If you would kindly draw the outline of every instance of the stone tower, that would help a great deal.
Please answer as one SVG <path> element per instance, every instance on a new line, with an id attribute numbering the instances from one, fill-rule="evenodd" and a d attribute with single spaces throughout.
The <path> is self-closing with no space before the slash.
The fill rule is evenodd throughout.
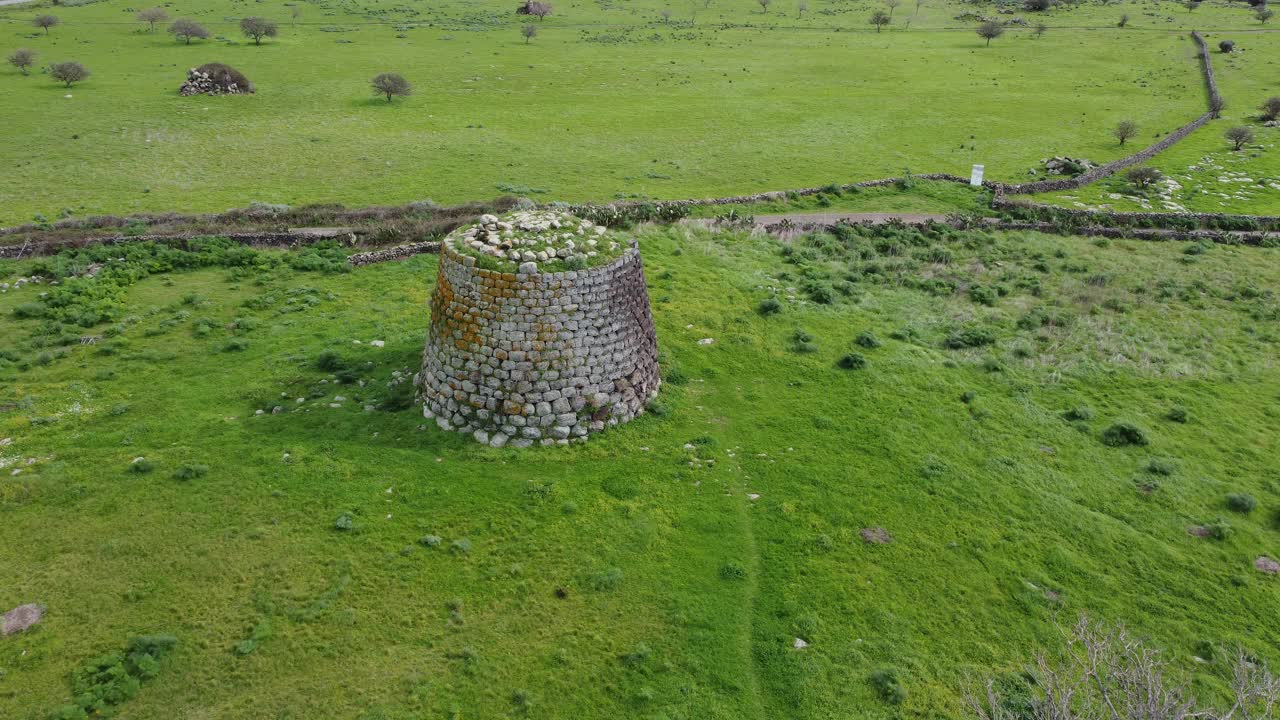
<path id="1" fill-rule="evenodd" d="M 562 212 L 526 211 L 499 218 L 486 214 L 477 225 L 456 231 L 442 242 L 437 283 L 431 302 L 431 318 L 422 369 L 414 379 L 426 418 L 434 417 L 440 428 L 472 434 L 477 441 L 496 447 L 566 444 L 638 416 L 659 389 L 656 339 L 640 254 L 634 241 L 621 242 L 604 228 Z"/>

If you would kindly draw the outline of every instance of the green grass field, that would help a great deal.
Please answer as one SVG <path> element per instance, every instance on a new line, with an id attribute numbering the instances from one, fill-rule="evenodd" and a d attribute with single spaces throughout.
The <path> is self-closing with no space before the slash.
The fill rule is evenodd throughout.
<path id="1" fill-rule="evenodd" d="M 217 37 L 185 46 L 160 29 L 152 35 L 132 17 L 137 4 L 106 0 L 75 7 L 0 7 L 0 51 L 29 47 L 40 54 L 31 77 L 7 66 L 0 70 L 0 225 L 73 214 L 220 210 L 259 202 L 386 204 L 422 199 L 453 202 L 513 193 L 545 201 L 722 196 L 898 175 L 904 170 L 966 174 L 972 163 L 985 163 L 989 179 L 1019 181 L 1046 156 L 1068 154 L 1105 162 L 1122 154 L 1108 130 L 1119 120 L 1131 117 L 1143 131 L 1135 143 L 1166 133 L 1204 111 L 1205 100 L 1188 28 L 1249 30 L 1243 48 L 1272 42 L 1240 3 L 1210 2 L 1191 14 L 1172 2 L 1083 3 L 1038 14 L 996 15 L 994 6 L 947 2 L 904 3 L 886 32 L 876 33 L 866 20 L 880 4 L 871 0 L 815 0 L 802 18 L 790 0 L 773 3 L 768 13 L 747 0 L 668 4 L 661 1 L 555 3 L 555 14 L 540 23 L 515 15 L 513 2 L 301 3 L 300 23 L 290 26 L 290 4 L 216 1 L 196 6 L 168 5 L 168 13 L 204 23 Z M 182 98 L 176 94 L 187 68 L 215 60 L 240 68 L 259 88 L 255 96 Z M 1043 38 L 1016 26 L 985 49 L 964 12 L 1047 23 Z M 415 85 L 415 95 L 389 105 L 373 95 L 367 82 L 382 70 L 402 73 Z M 259 47 L 238 34 L 237 19 L 253 12 L 280 21 L 281 36 Z M 42 72 L 46 64 L 70 59 L 82 61 L 94 75 L 69 91 Z M 1224 67 L 1224 90 L 1236 109 L 1252 106 L 1259 87 L 1243 88 Z M 1266 84 L 1266 54 L 1251 51 L 1238 62 L 1251 83 Z M 48 35 L 29 24 L 42 11 L 63 19 Z M 539 36 L 526 45 L 518 30 L 526 22 L 538 26 Z"/>
<path id="2" fill-rule="evenodd" d="M 118 247 L 103 274 L 1 293 L 0 446 L 0 609 L 37 601 L 50 608 L 42 626 L 0 641 L 0 717 L 34 720 L 71 701 L 71 671 L 139 633 L 170 633 L 179 645 L 133 698 L 119 705 L 121 718 L 961 718 L 960 692 L 968 678 L 1022 669 L 1038 649 L 1057 647 L 1054 620 L 1082 613 L 1128 623 L 1162 649 L 1202 697 L 1224 693 L 1223 664 L 1204 649 L 1238 644 L 1280 662 L 1277 580 L 1251 568 L 1258 555 L 1280 556 L 1275 440 L 1280 432 L 1279 269 L 1274 250 L 969 232 L 929 237 L 906 231 L 777 241 L 673 227 L 641 234 L 666 380 L 657 412 L 573 448 L 496 451 L 439 431 L 387 383 L 418 368 L 436 257 L 327 273 L 325 256 L 209 250 L 204 268 L 165 270 L 192 255 Z M 895 668 L 908 695 L 900 706 L 882 701 L 867 679 L 879 668 Z M 1149 446 L 1108 448 L 1099 435 L 1122 419 L 1144 430 Z M 1261 504 L 1249 515 L 1226 509 L 1227 493 L 1251 493 Z M 322 351 L 337 352 L 345 369 L 334 375 L 314 368 Z M 1222 521 L 1225 540 L 1193 537 L 1187 529 Z M 27 261 L 0 264 L 4 282 L 38 269 Z M 87 261 L 41 261 L 50 272 L 79 273 Z M 860 529 L 884 527 L 893 543 L 864 544 Z M 836 361 L 856 351 L 866 366 L 846 371 Z M 782 310 L 764 317 L 756 307 L 773 296 Z M 142 456 L 152 471 L 130 471 Z"/>

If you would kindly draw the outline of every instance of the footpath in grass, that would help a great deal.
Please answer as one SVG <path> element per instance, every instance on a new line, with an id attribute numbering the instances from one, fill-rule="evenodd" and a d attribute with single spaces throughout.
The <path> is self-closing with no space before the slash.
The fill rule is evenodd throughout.
<path id="1" fill-rule="evenodd" d="M 799 238 L 785 245 L 767 238 L 673 226 L 640 234 L 662 353 L 665 388 L 649 415 L 578 448 L 490 450 L 423 421 L 404 379 L 418 369 L 436 257 L 348 269 L 337 247 L 284 255 L 211 242 L 194 254 L 134 246 L 0 266 L 3 283 L 42 268 L 61 280 L 0 293 L 0 542 L 11 581 L 0 587 L 0 608 L 41 602 L 48 612 L 36 629 L 0 640 L 0 716 L 35 720 L 72 701 L 72 672 L 140 635 L 177 639 L 133 695 L 116 706 L 131 717 L 216 716 L 707 718 L 962 717 L 959 695 L 968 677 L 1020 671 L 1038 649 L 1057 647 L 1054 619 L 1088 613 L 1135 627 L 1208 697 L 1225 692 L 1222 649 L 1241 642 L 1261 657 L 1280 662 L 1277 579 L 1253 568 L 1258 556 L 1280 557 L 1273 450 L 1280 424 L 1276 342 L 1280 341 L 1280 265 L 1269 249 L 892 228 Z M 1227 496 L 1250 495 L 1257 506 L 1244 513 Z"/>

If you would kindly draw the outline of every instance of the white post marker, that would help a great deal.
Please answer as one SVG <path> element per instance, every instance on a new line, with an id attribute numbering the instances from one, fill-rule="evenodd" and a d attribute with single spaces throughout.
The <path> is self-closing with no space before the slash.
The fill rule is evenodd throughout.
<path id="1" fill-rule="evenodd" d="M 978 164 L 974 164 L 972 168 L 970 181 L 970 185 L 976 187 L 982 185 L 984 173 L 984 165 Z"/>

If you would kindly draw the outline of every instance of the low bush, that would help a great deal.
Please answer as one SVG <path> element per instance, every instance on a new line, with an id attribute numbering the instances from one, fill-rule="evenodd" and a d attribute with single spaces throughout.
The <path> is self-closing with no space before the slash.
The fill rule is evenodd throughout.
<path id="1" fill-rule="evenodd" d="M 763 316 L 768 316 L 776 314 L 782 310 L 782 303 L 776 298 L 766 298 L 760 302 L 757 308 L 757 312 Z"/>
<path id="2" fill-rule="evenodd" d="M 73 671 L 71 679 L 73 702 L 56 710 L 50 717 L 75 719 L 114 715 L 114 708 L 135 695 L 143 682 L 158 676 L 163 657 L 177 645 L 177 639 L 168 635 L 131 637 L 123 651 L 101 656 L 85 663 Z"/>
<path id="3" fill-rule="evenodd" d="M 1176 471 L 1176 464 L 1171 460 L 1167 458 L 1151 458 L 1145 467 L 1146 472 L 1154 475 L 1165 476 L 1172 476 Z"/>
<path id="4" fill-rule="evenodd" d="M 154 468 L 154 464 L 145 458 L 139 457 L 129 464 L 129 472 L 136 474 L 146 474 L 151 472 Z"/>
<path id="5" fill-rule="evenodd" d="M 1226 496 L 1226 504 L 1229 509 L 1234 512 L 1245 514 L 1249 513 L 1256 509 L 1257 505 L 1257 501 L 1252 495 L 1232 493 Z"/>
<path id="6" fill-rule="evenodd" d="M 1176 405 L 1167 412 L 1166 417 L 1169 421 L 1180 423 L 1187 423 L 1189 419 L 1188 411 L 1184 408 Z"/>
<path id="7" fill-rule="evenodd" d="M 209 468 L 205 465 L 193 464 L 185 464 L 174 471 L 173 478 L 180 480 L 190 480 L 202 477 L 207 473 Z"/>
<path id="8" fill-rule="evenodd" d="M 995 344 L 995 335 L 991 330 L 980 326 L 967 326 L 955 330 L 948 334 L 943 343 L 944 347 L 948 349 L 960 349 L 987 346 Z"/>
<path id="9" fill-rule="evenodd" d="M 1149 442 L 1145 432 L 1134 424 L 1127 422 L 1117 422 L 1105 429 L 1101 435 L 1101 441 L 1106 445 L 1112 447 L 1135 446 L 1146 446 Z"/>
<path id="10" fill-rule="evenodd" d="M 855 370 L 865 368 L 867 364 L 867 360 L 863 355 L 856 353 L 850 353 L 841 357 L 837 362 L 838 367 L 848 370 Z"/>
<path id="11" fill-rule="evenodd" d="M 740 563 L 735 561 L 731 561 L 721 566 L 720 571 L 720 575 L 722 579 L 731 580 L 741 580 L 747 578 L 747 569 Z"/>
<path id="12" fill-rule="evenodd" d="M 870 683 L 882 700 L 895 705 L 901 704 L 906 699 L 906 691 L 901 685 L 897 671 L 890 668 L 882 668 L 873 671 L 868 678 Z"/>
<path id="13" fill-rule="evenodd" d="M 882 343 L 878 337 L 871 331 L 864 331 L 855 336 L 854 343 L 859 346 L 866 349 L 875 349 L 881 347 Z"/>

